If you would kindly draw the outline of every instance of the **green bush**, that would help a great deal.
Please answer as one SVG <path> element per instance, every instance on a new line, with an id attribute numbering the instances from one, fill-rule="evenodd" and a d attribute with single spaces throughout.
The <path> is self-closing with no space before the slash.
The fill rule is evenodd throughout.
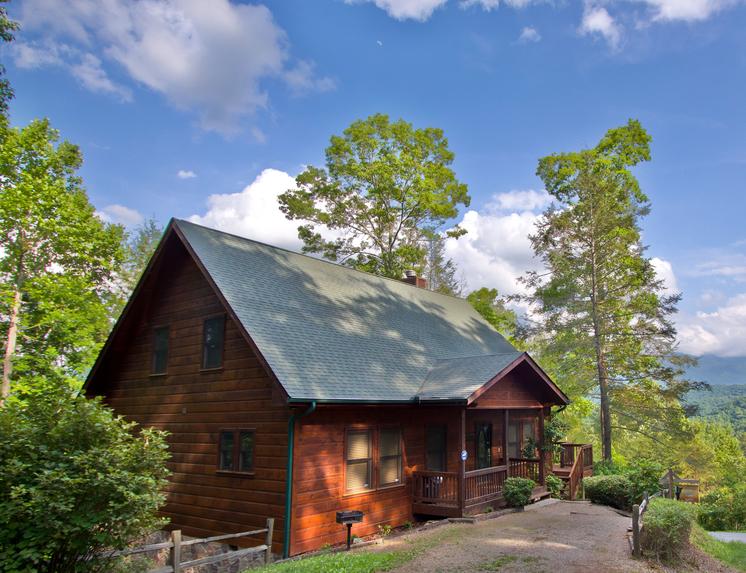
<path id="1" fill-rule="evenodd" d="M 521 507 L 527 505 L 530 501 L 532 492 L 536 484 L 533 480 L 527 478 L 511 477 L 505 480 L 503 487 L 503 495 L 506 502 L 509 507 Z"/>
<path id="2" fill-rule="evenodd" d="M 135 424 L 125 421 L 99 402 L 75 395 L 69 390 L 57 389 L 29 396 L 23 401 L 11 398 L 0 411 L 0 559 L 0 571 L 19 573 L 71 573 L 115 570 L 119 564 L 92 558 L 103 551 L 122 548 L 165 523 L 155 515 L 164 500 L 162 492 L 168 472 L 164 465 L 168 455 L 163 432 L 147 429 L 134 434 Z"/>
<path id="3" fill-rule="evenodd" d="M 644 551 L 661 560 L 672 562 L 676 561 L 680 558 L 682 550 L 688 545 L 689 538 L 696 515 L 696 506 L 684 502 L 662 498 L 653 498 L 643 517 L 643 528 L 641 538 L 641 544 Z"/>
<path id="4" fill-rule="evenodd" d="M 550 493 L 552 498 L 560 498 L 563 485 L 563 480 L 553 474 L 548 474 L 545 479 L 546 485 Z"/>
<path id="5" fill-rule="evenodd" d="M 746 484 L 740 484 L 732 488 L 721 487 L 706 494 L 701 498 L 698 519 L 699 524 L 707 530 L 716 531 L 720 530 L 741 531 L 746 530 Z"/>
<path id="6" fill-rule="evenodd" d="M 601 475 L 584 478 L 585 490 L 585 496 L 593 502 L 599 504 L 607 505 L 621 509 L 629 509 L 631 506 L 631 498 L 630 494 L 632 485 L 629 479 L 623 475 Z"/>

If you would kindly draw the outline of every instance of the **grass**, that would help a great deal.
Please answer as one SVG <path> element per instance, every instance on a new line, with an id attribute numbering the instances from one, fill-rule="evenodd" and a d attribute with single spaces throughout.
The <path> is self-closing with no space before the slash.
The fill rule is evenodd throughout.
<path id="1" fill-rule="evenodd" d="M 249 569 L 244 573 L 373 573 L 389 571 L 410 561 L 428 550 L 460 533 L 460 528 L 450 528 L 424 537 L 404 540 L 400 549 L 372 551 L 366 550 L 357 550 L 349 552 L 325 552 L 311 557 L 268 565 L 255 569 Z"/>
<path id="2" fill-rule="evenodd" d="M 690 539 L 693 544 L 701 550 L 713 557 L 741 571 L 746 572 L 746 544 L 739 542 L 726 542 L 718 540 L 709 535 L 700 526 L 694 525 Z"/>

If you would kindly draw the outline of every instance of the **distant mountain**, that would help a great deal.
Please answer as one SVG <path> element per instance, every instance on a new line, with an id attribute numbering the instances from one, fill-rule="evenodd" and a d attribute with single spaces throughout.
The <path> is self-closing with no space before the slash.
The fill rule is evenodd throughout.
<path id="1" fill-rule="evenodd" d="M 712 355 L 705 355 L 699 358 L 699 363 L 696 367 L 689 369 L 688 374 L 691 379 L 702 381 L 712 385 L 725 385 L 746 384 L 746 356 L 742 357 L 720 357 Z"/>

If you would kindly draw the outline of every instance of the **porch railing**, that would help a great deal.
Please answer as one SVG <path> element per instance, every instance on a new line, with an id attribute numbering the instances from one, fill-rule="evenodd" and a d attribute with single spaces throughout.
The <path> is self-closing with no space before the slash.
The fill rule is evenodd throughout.
<path id="1" fill-rule="evenodd" d="M 455 507 L 459 507 L 459 484 L 458 473 L 454 472 L 420 471 L 416 471 L 412 473 L 413 481 L 413 499 L 414 503 L 431 504 L 442 506 Z"/>
<path id="2" fill-rule="evenodd" d="M 536 482 L 540 482 L 540 462 L 538 459 L 516 458 L 509 458 L 509 473 L 510 477 L 518 477 L 529 478 Z"/>
<path id="3" fill-rule="evenodd" d="M 495 498 L 501 494 L 504 482 L 507 477 L 508 467 L 503 465 L 465 472 L 464 476 L 465 482 L 465 505 L 475 505 L 484 501 L 488 501 Z"/>
<path id="4" fill-rule="evenodd" d="M 560 460 L 560 467 L 574 467 L 576 458 L 581 457 L 580 463 L 584 470 L 592 469 L 593 465 L 593 450 L 591 444 L 565 443 L 561 443 Z"/>

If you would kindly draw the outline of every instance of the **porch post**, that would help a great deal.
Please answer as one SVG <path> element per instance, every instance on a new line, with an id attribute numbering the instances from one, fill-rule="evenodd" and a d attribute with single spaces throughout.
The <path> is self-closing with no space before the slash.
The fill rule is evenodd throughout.
<path id="1" fill-rule="evenodd" d="M 544 409 L 542 405 L 539 415 L 539 441 L 538 439 L 539 447 L 539 481 L 540 485 L 545 485 L 545 462 L 544 439 Z"/>
<path id="2" fill-rule="evenodd" d="M 459 469 L 459 478 L 458 482 L 459 486 L 459 515 L 464 516 L 465 498 L 465 469 L 466 461 L 462 455 L 461 457 L 461 452 L 466 451 L 466 408 L 461 409 L 460 430 L 460 447 L 459 458 L 460 462 Z"/>
<path id="3" fill-rule="evenodd" d="M 510 471 L 509 454 L 508 447 L 509 443 L 508 439 L 509 421 L 509 410 L 504 408 L 504 418 L 503 439 L 503 443 L 504 461 L 507 468 L 506 472 L 506 476 L 510 478 Z"/>

